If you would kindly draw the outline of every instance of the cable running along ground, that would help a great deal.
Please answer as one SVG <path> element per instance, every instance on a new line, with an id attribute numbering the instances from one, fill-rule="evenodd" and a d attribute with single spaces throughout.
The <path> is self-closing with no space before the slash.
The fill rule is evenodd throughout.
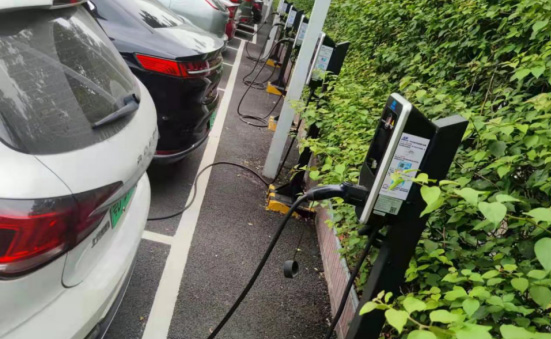
<path id="1" fill-rule="evenodd" d="M 218 161 L 220 162 L 215 162 L 206 166 L 198 172 L 194 180 L 193 185 L 193 190 L 192 197 L 189 203 L 182 209 L 172 214 L 166 216 L 158 217 L 153 217 L 146 219 L 149 221 L 155 221 L 169 219 L 180 215 L 184 213 L 193 203 L 197 194 L 197 182 L 200 176 L 209 168 L 219 165 L 223 165 L 234 166 L 246 170 L 252 174 L 264 184 L 269 187 L 270 183 L 268 182 L 257 173 L 253 170 L 243 165 L 231 162 L 223 161 Z"/>

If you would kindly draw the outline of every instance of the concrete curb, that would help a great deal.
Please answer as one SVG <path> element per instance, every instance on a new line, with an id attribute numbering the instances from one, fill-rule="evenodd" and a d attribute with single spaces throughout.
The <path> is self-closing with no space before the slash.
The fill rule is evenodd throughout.
<path id="1" fill-rule="evenodd" d="M 350 272 L 344 258 L 341 258 L 339 251 L 342 247 L 334 229 L 327 226 L 327 221 L 332 219 L 332 211 L 331 207 L 327 208 L 318 207 L 316 210 L 316 228 L 324 270 L 324 275 L 327 282 L 332 314 L 334 316 L 339 306 L 346 285 L 350 276 Z M 348 330 L 350 324 L 355 314 L 359 304 L 359 299 L 354 288 L 350 293 L 343 313 L 336 328 L 336 332 L 339 339 L 344 339 Z"/>

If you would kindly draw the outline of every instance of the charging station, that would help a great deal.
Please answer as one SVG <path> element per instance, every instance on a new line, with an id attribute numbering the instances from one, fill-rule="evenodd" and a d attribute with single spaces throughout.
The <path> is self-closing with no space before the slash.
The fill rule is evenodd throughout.
<path id="1" fill-rule="evenodd" d="M 378 255 L 363 291 L 361 305 L 373 299 L 381 291 L 392 292 L 398 296 L 400 286 L 404 281 L 405 273 L 425 226 L 428 216 L 420 217 L 425 205 L 420 193 L 420 187 L 407 180 L 391 190 L 393 173 L 409 170 L 403 177 L 413 177 L 419 171 L 438 181 L 445 179 L 468 123 L 465 119 L 457 115 L 431 122 L 425 117 L 410 103 L 399 94 L 392 94 L 387 101 L 365 160 L 362 166 L 359 183 L 370 191 L 365 206 L 357 208 L 356 212 L 361 223 L 366 225 L 363 234 L 376 227 L 387 227 L 387 233 L 382 239 Z M 380 311 L 375 311 L 362 316 L 357 313 L 348 331 L 347 339 L 377 339 L 385 322 L 384 313 Z"/>
<path id="2" fill-rule="evenodd" d="M 296 33 L 294 37 L 292 46 L 286 45 L 283 60 L 280 60 L 281 66 L 279 71 L 277 80 L 273 82 L 269 82 L 266 88 L 266 92 L 277 95 L 285 95 L 286 91 L 286 77 L 294 48 L 293 48 L 296 44 L 300 24 L 304 16 L 304 12 L 295 8 L 291 4 L 287 20 L 284 27 L 285 36 L 292 36 Z"/>
<path id="3" fill-rule="evenodd" d="M 309 93 L 305 105 L 308 106 L 313 99 L 317 99 L 316 94 L 316 90 L 320 89 L 321 94 L 327 90 L 320 75 L 323 73 L 336 75 L 340 74 L 350 43 L 346 42 L 336 44 L 332 39 L 322 32 L 309 68 L 307 81 L 309 89 Z M 308 147 L 301 152 L 296 167 L 298 169 L 289 182 L 277 188 L 273 186 L 270 187 L 267 209 L 285 212 L 305 190 L 305 171 L 302 169 L 309 164 L 312 153 Z M 307 137 L 316 139 L 319 135 L 319 128 L 314 125 L 308 127 Z M 309 208 L 302 208 L 303 211 L 310 212 Z M 315 104 L 318 109 L 320 104 Z M 292 148 L 291 144 L 288 151 Z"/>

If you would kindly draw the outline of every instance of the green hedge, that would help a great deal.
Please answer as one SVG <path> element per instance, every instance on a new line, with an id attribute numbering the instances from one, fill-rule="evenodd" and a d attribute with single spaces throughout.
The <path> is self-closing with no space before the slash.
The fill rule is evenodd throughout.
<path id="1" fill-rule="evenodd" d="M 343 72 L 333 85 L 333 90 L 322 109 L 307 108 L 303 114 L 307 122 L 321 127 L 321 138 L 301 140 L 301 147 L 309 146 L 322 161 L 318 167 L 310 169 L 310 176 L 325 183 L 357 180 L 360 166 L 386 99 L 391 92 L 400 92 L 432 119 L 459 113 L 470 121 L 468 132 L 449 174 L 451 182 L 429 188 L 427 180 L 419 180 L 430 214 L 429 223 L 408 270 L 403 294 L 389 303 L 382 298 L 366 305 L 364 312 L 376 308 L 384 309 L 389 324 L 385 329 L 386 337 L 431 338 L 550 338 L 551 277 L 550 196 L 551 145 L 549 80 L 551 76 L 551 2 L 547 0 L 534 1 L 440 0 L 333 0 L 325 30 L 337 41 L 350 41 L 352 45 Z M 364 245 L 366 239 L 358 237 L 353 209 L 335 200 L 337 229 L 344 247 L 343 255 L 352 263 Z M 297 7 L 310 9 L 312 0 L 295 1 Z M 356 285 L 362 287 L 368 272 L 366 267 Z"/>

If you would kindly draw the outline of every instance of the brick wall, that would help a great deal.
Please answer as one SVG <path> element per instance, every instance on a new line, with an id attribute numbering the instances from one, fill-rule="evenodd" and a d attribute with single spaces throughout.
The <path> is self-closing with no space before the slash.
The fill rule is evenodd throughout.
<path id="1" fill-rule="evenodd" d="M 317 234 L 323 262 L 324 271 L 324 275 L 328 285 L 332 314 L 333 316 L 338 308 L 346 285 L 349 278 L 349 271 L 344 259 L 341 258 L 338 251 L 341 247 L 340 243 L 333 229 L 327 227 L 326 220 L 331 219 L 330 212 L 326 209 L 322 208 L 318 208 L 316 218 L 316 222 Z M 343 339 L 346 335 L 350 321 L 352 320 L 359 303 L 355 290 L 352 290 L 350 294 L 344 311 L 337 326 L 336 331 L 339 339 Z"/>

